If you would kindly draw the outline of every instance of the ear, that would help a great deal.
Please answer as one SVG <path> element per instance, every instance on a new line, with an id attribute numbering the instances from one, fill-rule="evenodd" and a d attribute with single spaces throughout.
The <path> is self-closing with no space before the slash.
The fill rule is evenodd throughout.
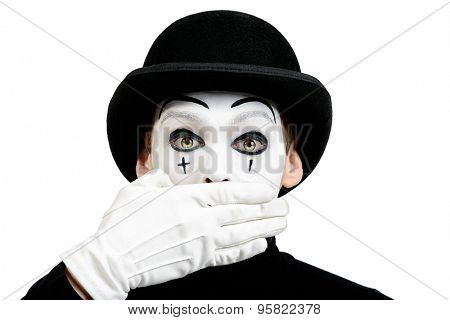
<path id="1" fill-rule="evenodd" d="M 301 181 L 303 174 L 303 169 L 301 160 L 299 155 L 292 145 L 289 149 L 288 153 L 286 158 L 284 171 L 281 183 L 283 187 L 288 188 L 294 187 L 296 185 Z"/>
<path id="2" fill-rule="evenodd" d="M 145 149 L 141 151 L 137 160 L 136 167 L 136 174 L 138 178 L 140 177 L 152 169 L 152 167 L 150 153 L 146 150 Z"/>

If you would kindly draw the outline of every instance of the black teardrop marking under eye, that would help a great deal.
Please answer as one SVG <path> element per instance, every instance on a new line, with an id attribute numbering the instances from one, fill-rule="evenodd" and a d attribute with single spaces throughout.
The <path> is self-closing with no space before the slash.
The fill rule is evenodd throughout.
<path id="1" fill-rule="evenodd" d="M 253 159 L 250 159 L 249 162 L 249 173 L 251 171 L 252 163 L 253 163 Z"/>

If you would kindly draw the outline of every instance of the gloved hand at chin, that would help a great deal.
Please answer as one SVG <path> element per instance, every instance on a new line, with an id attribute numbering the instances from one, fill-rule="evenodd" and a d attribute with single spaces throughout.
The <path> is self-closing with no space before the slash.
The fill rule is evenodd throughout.
<path id="1" fill-rule="evenodd" d="M 206 267 L 230 264 L 244 260 L 265 251 L 267 244 L 265 238 L 278 234 L 286 228 L 286 216 L 288 212 L 288 205 L 284 199 L 276 198 L 278 191 L 268 185 L 257 183 L 220 182 L 216 183 L 183 185 L 173 185 L 167 175 L 161 170 L 152 170 L 120 190 L 109 210 L 104 215 L 97 232 L 80 244 L 60 255 L 70 273 L 93 299 L 125 299 L 131 289 L 154 285 L 179 278 Z"/>

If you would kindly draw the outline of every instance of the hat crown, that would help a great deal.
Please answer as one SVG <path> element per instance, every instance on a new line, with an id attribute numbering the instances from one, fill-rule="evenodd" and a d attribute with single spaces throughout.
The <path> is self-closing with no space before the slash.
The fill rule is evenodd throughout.
<path id="1" fill-rule="evenodd" d="M 275 27 L 263 20 L 251 15 L 239 12 L 219 10 L 221 11 L 207 11 L 191 15 L 175 21 L 160 34 L 153 44 L 144 63 L 144 67 L 164 63 L 178 63 L 182 62 L 205 63 L 221 63 L 254 65 L 286 69 L 300 72 L 300 67 L 296 56 L 292 48 L 286 39 Z"/>

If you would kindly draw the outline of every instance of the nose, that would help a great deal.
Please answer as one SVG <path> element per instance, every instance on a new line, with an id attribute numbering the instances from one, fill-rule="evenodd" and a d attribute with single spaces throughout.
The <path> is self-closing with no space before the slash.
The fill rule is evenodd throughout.
<path id="1" fill-rule="evenodd" d="M 227 181 L 231 181 L 232 177 L 229 166 L 230 164 L 228 159 L 228 155 L 226 154 L 227 148 L 219 144 L 213 148 L 209 149 L 208 157 L 205 158 L 204 166 L 201 171 L 203 175 L 203 182 L 208 183 Z"/>
<path id="2" fill-rule="evenodd" d="M 224 181 L 229 181 L 229 179 L 225 178 L 224 179 L 215 181 L 211 179 L 208 177 L 205 179 L 206 184 L 207 183 L 217 182 Z"/>

